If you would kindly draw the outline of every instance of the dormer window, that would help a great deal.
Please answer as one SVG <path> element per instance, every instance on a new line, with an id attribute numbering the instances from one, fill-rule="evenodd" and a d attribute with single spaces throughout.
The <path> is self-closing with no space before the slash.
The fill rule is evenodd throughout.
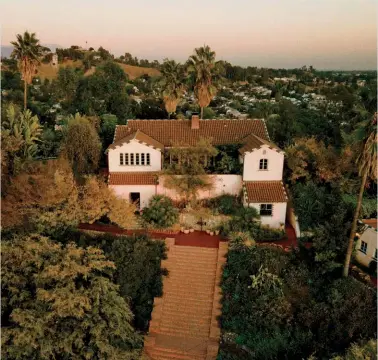
<path id="1" fill-rule="evenodd" d="M 259 168 L 259 170 L 268 170 L 268 159 L 260 159 Z"/>

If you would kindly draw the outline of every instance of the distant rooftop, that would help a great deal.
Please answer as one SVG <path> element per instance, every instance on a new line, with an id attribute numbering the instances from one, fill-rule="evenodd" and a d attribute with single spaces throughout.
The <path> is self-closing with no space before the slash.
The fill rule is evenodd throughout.
<path id="1" fill-rule="evenodd" d="M 376 229 L 377 231 L 378 219 L 363 219 L 361 220 L 364 224 Z"/>

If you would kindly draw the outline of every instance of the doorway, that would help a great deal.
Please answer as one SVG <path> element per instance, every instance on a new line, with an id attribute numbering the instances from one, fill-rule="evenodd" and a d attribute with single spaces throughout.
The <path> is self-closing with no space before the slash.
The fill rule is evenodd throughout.
<path id="1" fill-rule="evenodd" d="M 130 202 L 134 203 L 138 211 L 139 209 L 140 211 L 140 193 L 138 192 L 131 192 L 130 195 Z"/>

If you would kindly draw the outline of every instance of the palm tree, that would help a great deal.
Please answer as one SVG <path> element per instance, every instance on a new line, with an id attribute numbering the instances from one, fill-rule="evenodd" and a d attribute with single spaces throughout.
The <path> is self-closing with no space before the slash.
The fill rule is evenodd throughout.
<path id="1" fill-rule="evenodd" d="M 209 105 L 212 99 L 215 95 L 216 89 L 213 83 L 213 77 L 216 73 L 215 58 L 215 52 L 211 50 L 209 46 L 205 45 L 204 47 L 196 48 L 194 54 L 189 58 L 188 63 L 188 72 L 194 75 L 194 91 L 201 109 L 201 120 L 203 117 L 203 109 Z"/>
<path id="2" fill-rule="evenodd" d="M 31 83 L 34 75 L 36 71 L 37 67 L 40 63 L 40 60 L 46 52 L 50 51 L 50 49 L 40 45 L 39 41 L 36 37 L 35 33 L 30 34 L 27 30 L 23 35 L 19 34 L 17 36 L 17 41 L 11 42 L 14 48 L 11 55 L 12 58 L 18 60 L 18 66 L 21 73 L 24 81 L 24 110 L 27 106 L 27 85 Z"/>
<path id="3" fill-rule="evenodd" d="M 177 105 L 185 90 L 184 82 L 185 76 L 185 71 L 184 67 L 180 64 L 172 60 L 165 59 L 162 65 L 161 70 L 162 78 L 159 85 L 162 85 L 162 94 L 165 105 L 166 110 L 168 113 L 168 117 L 169 119 L 171 114 L 176 112 Z"/>
<path id="4" fill-rule="evenodd" d="M 361 184 L 358 199 L 351 230 L 343 272 L 343 276 L 347 278 L 349 271 L 349 267 L 352 253 L 359 215 L 362 203 L 363 195 L 368 177 L 369 178 L 376 178 L 377 164 L 377 144 L 378 140 L 377 131 L 377 113 L 375 113 L 372 121 L 371 119 L 370 119 L 359 124 L 355 132 L 355 138 L 360 145 L 361 152 L 357 159 L 357 163 L 359 168 L 359 174 L 361 178 Z"/>

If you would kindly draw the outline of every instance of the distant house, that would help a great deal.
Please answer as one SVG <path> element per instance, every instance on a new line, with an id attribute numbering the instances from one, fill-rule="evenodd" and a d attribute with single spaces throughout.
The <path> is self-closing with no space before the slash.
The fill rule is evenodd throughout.
<path id="1" fill-rule="evenodd" d="M 374 265 L 377 261 L 378 254 L 377 243 L 377 219 L 364 219 L 358 222 L 362 225 L 362 231 L 358 234 L 359 238 L 356 245 L 356 260 L 363 265 L 367 267 Z"/>
<path id="2" fill-rule="evenodd" d="M 199 194 L 199 198 L 209 198 L 225 194 L 238 195 L 242 193 L 244 207 L 255 207 L 261 216 L 261 223 L 278 229 L 286 220 L 287 195 L 282 180 L 283 174 L 284 152 L 271 142 L 264 121 L 248 119 L 226 120 L 217 119 L 211 120 L 200 120 L 198 115 L 192 115 L 191 120 L 129 120 L 127 125 L 120 125 L 116 127 L 113 144 L 107 148 L 109 173 L 108 186 L 113 189 L 118 196 L 138 204 L 141 209 L 148 206 L 149 200 L 156 194 L 163 194 L 179 200 L 179 196 L 175 191 L 164 186 L 164 166 L 166 162 L 170 163 L 171 159 L 167 152 L 175 143 L 193 147 L 201 138 L 211 138 L 214 146 L 220 145 L 239 144 L 239 160 L 243 167 L 243 175 L 227 174 L 209 174 L 214 180 L 214 187 L 210 190 L 203 191 Z"/>

